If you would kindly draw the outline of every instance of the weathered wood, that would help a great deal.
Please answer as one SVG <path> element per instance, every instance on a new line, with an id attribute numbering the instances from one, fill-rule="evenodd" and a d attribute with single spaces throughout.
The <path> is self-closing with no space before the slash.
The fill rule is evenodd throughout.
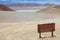
<path id="1" fill-rule="evenodd" d="M 53 36 L 53 31 L 55 31 L 55 23 L 49 23 L 45 24 L 38 24 L 38 32 L 41 39 L 41 33 L 46 32 L 51 32 L 51 36 Z"/>
<path id="2" fill-rule="evenodd" d="M 39 38 L 43 38 L 41 36 L 41 33 L 39 33 Z"/>
<path id="3" fill-rule="evenodd" d="M 54 34 L 53 36 L 53 31 L 51 31 L 51 35 L 53 38 Z"/>

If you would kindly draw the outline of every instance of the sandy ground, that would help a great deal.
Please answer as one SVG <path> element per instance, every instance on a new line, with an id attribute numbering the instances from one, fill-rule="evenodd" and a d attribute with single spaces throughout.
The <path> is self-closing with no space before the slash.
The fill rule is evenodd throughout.
<path id="1" fill-rule="evenodd" d="M 32 21 L 38 21 L 50 19 L 54 19 L 59 18 L 60 15 L 59 15 L 52 13 L 53 14 L 49 13 L 50 14 L 46 13 L 42 13 L 30 12 L 0 12 L 0 22 L 25 22 L 29 21 L 27 22 Z"/>
<path id="2" fill-rule="evenodd" d="M 43 19 L 43 20 L 41 20 L 40 19 L 39 20 L 38 19 L 34 21 L 34 20 L 32 20 L 34 18 L 35 19 L 35 16 L 37 18 L 42 16 L 37 16 L 38 15 L 28 14 L 28 13 L 25 14 L 24 13 L 20 15 L 26 15 L 22 17 L 25 18 L 28 20 L 28 18 L 30 18 L 30 16 L 33 17 L 32 19 L 30 19 L 31 21 L 27 21 L 25 20 L 25 21 L 21 22 L 21 20 L 19 22 L 13 22 L 11 21 L 14 17 L 15 19 L 18 18 L 19 16 L 17 18 L 16 13 L 15 14 L 12 14 L 12 16 L 11 16 L 11 14 L 7 14 L 7 15 L 2 12 L 0 12 L 1 15 L 3 15 L 4 14 L 7 17 L 6 20 L 10 20 L 8 19 L 9 17 L 13 17 L 11 19 L 9 22 L 7 21 L 6 22 L 4 21 L 4 22 L 0 22 L 0 40 L 60 40 L 60 19 L 56 17 L 56 18 L 54 18 L 55 16 L 51 19 L 51 17 L 48 17 L 48 16 L 43 16 L 43 18 L 40 18 Z M 50 36 L 50 32 L 49 33 L 44 33 L 42 35 L 43 38 L 39 38 L 39 36 L 38 36 L 38 32 L 37 32 L 37 24 L 43 24 L 43 23 L 51 23 L 51 22 L 55 22 L 56 23 L 56 31 L 54 32 L 55 37 L 52 37 Z M 44 17 L 49 19 L 44 20 Z M 47 14 L 51 16 L 50 14 Z M 46 15 L 45 13 L 44 15 Z M 9 17 L 7 15 L 9 15 Z M 26 16 L 27 14 L 28 16 Z M 6 12 L 9 13 L 9 12 Z M 19 14 L 17 13 L 17 14 Z M 31 15 L 29 16 L 29 15 Z M 13 12 L 14 13 L 14 12 Z M 2 13 L 2 14 L 1 13 Z M 36 14 L 36 13 L 35 13 Z M 41 14 L 40 14 L 41 15 Z M 26 17 L 27 17 L 27 18 Z M 50 18 L 50 19 L 49 18 Z M 54 19 L 53 18 L 54 18 Z M 5 19 L 4 20 L 5 20 Z M 10 22 L 11 21 L 11 22 Z"/>

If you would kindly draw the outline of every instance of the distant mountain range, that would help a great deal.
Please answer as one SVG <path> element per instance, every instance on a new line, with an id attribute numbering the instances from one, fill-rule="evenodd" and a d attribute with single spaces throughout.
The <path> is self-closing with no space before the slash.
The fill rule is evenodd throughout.
<path id="1" fill-rule="evenodd" d="M 5 6 L 7 6 L 11 8 L 11 9 L 18 10 L 30 9 L 40 9 L 42 7 L 49 7 L 56 6 L 56 4 L 51 4 L 45 3 L 47 4 L 40 4 L 30 3 L 27 3 L 23 4 L 10 4 Z"/>
<path id="2" fill-rule="evenodd" d="M 56 4 L 47 4 L 49 3 L 44 4 L 40 4 L 28 3 L 25 3 L 21 4 L 7 4 L 7 6 L 56 6 Z"/>
<path id="3" fill-rule="evenodd" d="M 7 4 L 4 5 L 0 4 L 0 9 L 3 10 L 4 9 L 5 10 L 6 8 L 7 12 L 9 10 L 22 10 L 35 9 L 39 9 L 37 10 L 44 9 L 46 7 L 54 7 L 59 5 L 53 4 L 47 4 L 49 3 L 43 4 L 38 4 L 30 3 L 26 3 L 24 4 L 11 4 L 7 5 L 9 4 L 5 5 Z"/>

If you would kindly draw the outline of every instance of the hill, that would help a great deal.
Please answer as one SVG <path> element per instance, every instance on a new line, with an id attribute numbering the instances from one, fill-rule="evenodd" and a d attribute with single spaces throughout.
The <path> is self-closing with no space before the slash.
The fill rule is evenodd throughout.
<path id="1" fill-rule="evenodd" d="M 0 11 L 15 11 L 13 10 L 8 7 L 4 5 L 1 5 L 0 3 Z"/>
<path id="2" fill-rule="evenodd" d="M 58 6 L 50 7 L 43 9 L 40 11 L 40 10 L 36 12 L 48 13 L 60 13 L 60 5 Z"/>

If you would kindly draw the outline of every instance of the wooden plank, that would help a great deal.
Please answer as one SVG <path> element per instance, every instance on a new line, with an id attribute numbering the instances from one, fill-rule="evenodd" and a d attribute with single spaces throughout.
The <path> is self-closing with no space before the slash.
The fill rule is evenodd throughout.
<path id="1" fill-rule="evenodd" d="M 47 23 L 45 24 L 38 24 L 38 33 L 44 32 L 48 32 L 55 31 L 55 23 Z"/>

